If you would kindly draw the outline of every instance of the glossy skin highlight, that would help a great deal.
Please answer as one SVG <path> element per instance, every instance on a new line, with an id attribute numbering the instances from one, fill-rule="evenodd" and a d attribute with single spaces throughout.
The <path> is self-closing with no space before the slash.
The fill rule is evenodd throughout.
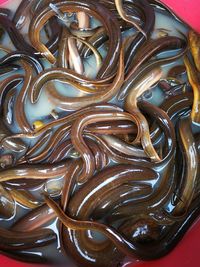
<path id="1" fill-rule="evenodd" d="M 39 0 L 35 1 L 23 0 L 12 19 L 9 10 L 0 10 L 0 23 L 4 29 L 0 33 L 0 42 L 4 39 L 6 30 L 17 50 L 12 51 L 0 45 L 0 49 L 5 55 L 0 60 L 0 72 L 2 76 L 0 89 L 0 219 L 10 220 L 11 225 L 8 230 L 0 227 L 0 247 L 1 253 L 20 260 L 46 263 L 51 258 L 38 248 L 52 244 L 55 250 L 61 244 L 61 253 L 73 258 L 74 264 L 90 267 L 115 267 L 121 265 L 126 256 L 136 259 L 149 260 L 159 258 L 170 252 L 181 239 L 191 224 L 199 214 L 199 156 L 198 101 L 199 81 L 198 74 L 198 37 L 191 31 L 188 38 L 180 33 L 181 37 L 171 36 L 172 32 L 163 28 L 155 29 L 156 39 L 151 39 L 155 20 L 155 12 L 161 12 L 174 17 L 158 0 L 135 0 L 63 1 Z M 27 110 L 27 103 L 36 110 L 44 97 L 52 105 L 49 111 L 42 116 L 35 112 L 33 120 Z M 143 94 L 152 87 L 160 93 L 162 102 L 160 106 L 145 101 L 144 99 L 154 100 Z M 85 71 L 85 63 L 89 64 L 90 56 L 96 65 L 97 73 L 96 77 Z M 58 82 L 68 90 L 67 84 L 81 95 L 61 94 Z M 160 52 L 166 52 L 173 49 L 174 54 L 158 58 Z M 29 36 L 23 37 L 24 25 L 29 27 Z M 194 64 L 188 60 L 188 48 L 194 59 Z M 19 217 L 18 211 L 22 208 L 26 209 L 26 213 Z M 185 66 L 176 63 L 185 56 Z M 165 65 L 170 63 L 169 70 L 165 71 Z M 98 19 L 98 26 L 94 26 L 94 19 Z M 134 33 L 126 37 L 126 31 Z"/>
<path id="2" fill-rule="evenodd" d="M 84 11 L 92 15 L 100 20 L 108 31 L 110 38 L 110 46 L 108 54 L 104 62 L 103 68 L 99 72 L 98 76 L 101 77 L 109 74 L 110 71 L 116 63 L 119 53 L 120 52 L 113 53 L 113 51 L 119 51 L 121 45 L 121 41 L 120 34 L 117 24 L 117 22 L 114 18 L 112 14 L 107 11 L 104 7 L 89 1 L 86 3 L 79 1 L 73 3 L 69 1 L 56 2 L 55 6 L 63 12 L 68 11 L 66 12 L 71 12 Z M 40 51 L 51 63 L 55 63 L 56 59 L 44 45 L 40 42 L 39 37 L 40 32 L 42 28 L 46 21 L 54 15 L 54 12 L 48 7 L 42 10 L 39 15 L 34 17 L 31 22 L 29 33 L 31 41 L 34 47 Z M 107 23 L 107 18 L 111 19 L 112 23 L 111 22 Z M 112 28 L 111 27 L 112 24 Z"/>

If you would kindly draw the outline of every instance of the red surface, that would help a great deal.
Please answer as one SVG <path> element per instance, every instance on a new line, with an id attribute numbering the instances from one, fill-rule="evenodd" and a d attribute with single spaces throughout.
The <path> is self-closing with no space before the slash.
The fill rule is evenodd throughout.
<path id="1" fill-rule="evenodd" d="M 32 264 L 25 263 L 17 261 L 1 255 L 0 258 L 0 266 L 3 267 L 7 267 L 5 266 L 10 267 L 44 267 L 44 265 Z"/>
<path id="2" fill-rule="evenodd" d="M 193 227 L 186 235 L 180 243 L 170 254 L 163 258 L 155 261 L 147 262 L 140 262 L 132 264 L 126 264 L 124 267 L 169 267 L 188 267 L 192 266 L 194 267 L 199 266 L 200 257 L 199 253 L 200 249 L 200 239 L 199 241 L 200 233 L 200 221 L 193 226 Z M 196 30 L 200 32 L 200 18 L 199 20 L 200 12 L 200 0 L 163 0 L 164 3 L 174 10 L 177 15 L 190 25 Z M 42 265 L 37 265 L 22 263 L 8 258 L 4 256 L 0 256 L 0 266 L 19 267 L 31 267 L 40 266 Z M 0 4 L 9 1 L 7 0 L 0 0 Z M 70 267 L 69 265 L 65 267 Z"/>
<path id="3" fill-rule="evenodd" d="M 7 0 L 0 0 L 0 4 L 4 4 L 5 3 L 9 1 Z"/>
<path id="4" fill-rule="evenodd" d="M 199 17 L 200 13 L 200 0 L 162 0 L 162 2 L 169 6 L 173 11 L 189 25 L 194 29 L 199 32 L 200 32 L 200 21 Z"/>

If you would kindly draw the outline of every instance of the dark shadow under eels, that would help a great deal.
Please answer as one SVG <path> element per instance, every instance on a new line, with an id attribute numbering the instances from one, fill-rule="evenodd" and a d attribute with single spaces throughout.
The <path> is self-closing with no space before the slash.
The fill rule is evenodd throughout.
<path id="1" fill-rule="evenodd" d="M 110 43 L 108 53 L 98 74 L 98 77 L 103 77 L 108 76 L 112 73 L 116 66 L 117 60 L 118 62 L 119 53 L 121 46 L 121 42 L 120 29 L 117 21 L 111 12 L 102 5 L 93 1 L 79 1 L 74 2 L 65 0 L 67 1 L 55 1 L 54 4 L 57 9 L 63 12 L 76 12 L 83 11 L 92 16 L 100 20 L 100 22 L 104 25 L 109 36 L 109 41 Z M 34 16 L 31 22 L 29 30 L 29 35 L 32 45 L 43 55 L 52 63 L 56 63 L 56 59 L 53 55 L 45 45 L 41 43 L 40 38 L 40 32 L 44 25 L 51 17 L 55 16 L 55 12 L 48 6 L 42 9 L 39 14 Z"/>

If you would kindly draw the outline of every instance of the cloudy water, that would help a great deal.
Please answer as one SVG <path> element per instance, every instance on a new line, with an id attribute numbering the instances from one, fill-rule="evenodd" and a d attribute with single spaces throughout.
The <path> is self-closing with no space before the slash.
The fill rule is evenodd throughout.
<path id="1" fill-rule="evenodd" d="M 52 109 L 57 111 L 59 117 L 69 113 L 58 109 L 55 105 L 51 103 L 45 91 L 45 87 L 52 86 L 50 82 L 49 84 L 44 86 L 42 90 L 41 94 L 37 103 L 33 105 L 27 99 L 25 108 L 29 121 L 32 123 L 38 120 L 42 120 L 44 123 L 51 118 Z M 166 33 L 169 35 L 174 35 L 182 37 L 181 33 L 186 34 L 188 29 L 183 25 L 172 18 L 159 13 L 156 13 L 156 22 L 154 31 L 151 38 L 156 38 L 161 35 L 159 34 Z M 43 257 L 49 258 L 50 261 L 59 263 L 59 266 L 62 266 L 62 264 L 66 267 L 74 267 L 70 261 L 64 257 L 60 251 L 60 246 L 59 235 L 58 238 L 58 242 L 44 249 L 40 248 L 29 251 L 37 254 L 41 254 L 45 256 Z M 164 95 L 160 88 L 156 86 L 151 89 L 143 95 L 143 99 L 160 106 L 164 98 Z M 82 93 L 66 83 L 55 81 L 54 84 L 59 93 L 63 94 L 65 96 L 71 96 L 69 97 L 78 96 L 82 97 L 83 93 Z M 96 58 L 92 55 L 84 61 L 85 73 L 86 77 L 94 78 L 97 72 L 96 63 Z M 11 221 L 0 221 L 0 227 L 8 227 L 14 223 L 17 219 L 21 217 L 29 211 L 21 206 L 17 206 L 17 214 L 15 218 Z M 182 58 L 174 62 L 163 66 L 163 79 L 167 77 L 168 71 L 174 66 L 183 64 Z M 58 234 L 58 222 L 59 221 L 55 220 L 46 226 L 55 230 Z M 13 49 L 12 44 L 7 35 L 3 42 L 6 47 Z M 17 1 L 10 1 L 9 8 L 11 7 L 14 12 L 17 5 Z M 102 57 L 105 57 L 107 48 L 104 46 L 99 49 Z M 111 102 L 116 104 L 123 107 L 123 102 L 119 102 L 115 97 Z M 16 124 L 11 128 L 14 133 L 20 132 Z M 51 66 L 46 60 L 42 60 L 46 68 L 50 68 Z M 163 57 L 169 54 L 172 55 L 172 51 L 167 53 L 161 53 L 158 57 Z M 58 183 L 57 187 L 61 188 L 62 184 L 61 179 L 58 179 Z M 124 35 L 129 35 L 134 34 L 134 31 L 129 31 Z M 97 233 L 93 233 L 93 236 L 100 238 Z M 6 75 L 2 75 L 0 79 L 5 79 Z M 99 23 L 96 20 L 93 24 L 94 25 Z M 124 266 L 129 262 L 129 259 L 126 259 L 126 263 Z M 34 193 L 36 196 L 39 191 Z M 3 52 L 1 52 L 1 56 L 3 56 Z M 20 90 L 20 86 L 18 89 Z"/>

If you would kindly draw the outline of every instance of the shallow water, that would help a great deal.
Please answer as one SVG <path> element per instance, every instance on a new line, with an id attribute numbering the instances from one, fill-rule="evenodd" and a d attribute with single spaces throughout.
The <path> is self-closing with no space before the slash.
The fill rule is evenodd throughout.
<path id="1" fill-rule="evenodd" d="M 63 114 L 63 110 L 58 110 L 55 105 L 51 104 L 46 95 L 44 89 L 38 102 L 33 105 L 27 101 L 25 109 L 27 113 L 29 121 L 32 123 L 37 120 L 45 120 L 49 115 L 53 109 Z M 172 18 L 166 17 L 165 15 L 157 13 L 156 18 L 155 30 L 152 35 L 152 38 L 156 38 L 163 27 L 167 31 L 169 35 L 176 35 L 181 37 L 181 34 L 177 30 L 177 29 L 185 34 L 187 32 L 187 28 L 180 23 L 176 21 Z M 74 267 L 74 266 L 71 262 L 69 263 L 65 256 L 64 257 L 60 251 L 60 244 L 59 237 L 57 243 L 47 247 L 43 250 L 39 249 L 31 250 L 29 251 L 36 253 L 43 253 L 43 255 L 49 258 L 53 262 L 58 262 L 60 267 L 62 264 L 67 267 L 67 266 Z M 149 101 L 157 105 L 161 104 L 164 98 L 164 94 L 158 87 L 154 87 L 154 88 L 143 96 L 145 100 Z M 77 94 L 77 91 L 69 86 L 63 83 L 55 82 L 55 84 L 59 92 L 60 92 L 64 95 L 71 96 L 80 96 L 80 93 Z M 96 71 L 95 67 L 96 65 L 94 56 L 91 56 L 88 60 L 84 62 L 86 76 L 91 77 L 95 77 Z M 28 210 L 23 207 L 18 205 L 17 210 L 17 216 L 12 220 L 4 222 L 0 220 L 0 226 L 4 227 L 8 227 L 20 217 L 24 215 Z M 169 69 L 176 65 L 179 65 L 183 63 L 182 59 L 164 66 L 163 69 L 164 73 L 162 78 L 165 78 Z M 57 219 L 51 224 L 46 226 L 57 231 Z M 4 44 L 12 49 L 12 45 L 8 38 L 4 40 Z M 99 50 L 103 57 L 105 56 L 106 50 L 104 46 Z M 19 130 L 16 124 L 12 128 L 12 132 L 18 132 Z M 115 98 L 111 102 L 116 104 L 122 106 L 123 103 L 119 103 Z M 10 4 L 14 11 L 15 9 L 14 4 Z M 46 61 L 46 67 L 50 67 L 48 63 Z M 2 76 L 1 79 L 5 79 L 5 76 Z M 133 34 L 130 30 L 128 34 Z M 59 185 L 61 188 L 61 182 L 59 181 Z M 14 1 L 17 7 L 17 1 Z M 159 55 L 163 57 L 163 54 Z M 37 194 L 38 192 L 34 193 Z M 128 261 L 128 259 L 125 260 Z"/>

